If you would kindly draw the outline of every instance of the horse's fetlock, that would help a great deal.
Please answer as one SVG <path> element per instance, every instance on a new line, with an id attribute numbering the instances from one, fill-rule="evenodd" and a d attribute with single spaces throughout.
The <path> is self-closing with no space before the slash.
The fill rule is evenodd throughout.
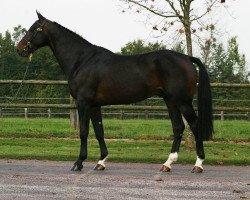
<path id="1" fill-rule="evenodd" d="M 79 156 L 79 157 L 78 161 L 81 162 L 82 162 L 87 159 L 87 155 L 83 155 L 85 156 Z"/>
<path id="2" fill-rule="evenodd" d="M 102 154 L 100 158 L 100 160 L 101 160 L 105 159 L 108 155 L 108 152 L 106 152 Z"/>

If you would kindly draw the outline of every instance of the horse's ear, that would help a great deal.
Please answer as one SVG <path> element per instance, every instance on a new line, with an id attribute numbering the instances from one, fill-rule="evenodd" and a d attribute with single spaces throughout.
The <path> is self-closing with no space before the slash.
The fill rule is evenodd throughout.
<path id="1" fill-rule="evenodd" d="M 45 17 L 44 17 L 36 10 L 37 15 L 40 22 L 46 19 Z"/>

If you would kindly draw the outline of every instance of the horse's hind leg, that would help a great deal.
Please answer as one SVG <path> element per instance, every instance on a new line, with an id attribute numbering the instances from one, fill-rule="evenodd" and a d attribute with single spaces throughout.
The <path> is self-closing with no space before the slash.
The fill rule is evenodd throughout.
<path id="1" fill-rule="evenodd" d="M 187 103 L 185 103 L 179 106 L 181 112 L 187 121 L 195 137 L 196 145 L 197 158 L 196 162 L 192 171 L 193 172 L 201 173 L 203 170 L 202 164 L 205 158 L 204 148 L 203 145 L 203 141 L 201 137 L 199 137 L 198 128 L 198 118 L 195 112 L 191 102 Z"/>
<path id="2" fill-rule="evenodd" d="M 171 151 L 167 160 L 159 171 L 168 172 L 171 170 L 171 164 L 176 161 L 177 161 L 179 149 L 182 137 L 182 136 L 185 126 L 183 122 L 181 113 L 180 111 L 175 104 L 171 103 L 170 103 L 165 100 L 166 104 L 168 108 L 169 114 L 172 124 L 174 136 L 174 138 Z"/>
<path id="3" fill-rule="evenodd" d="M 105 169 L 105 165 L 104 163 L 107 157 L 108 153 L 108 152 L 104 139 L 104 132 L 103 128 L 101 112 L 101 108 L 99 107 L 93 107 L 91 111 L 91 119 L 93 126 L 95 132 L 96 138 L 98 141 L 100 147 L 101 155 L 99 161 L 95 167 L 94 169 L 97 170 L 103 170 Z"/>

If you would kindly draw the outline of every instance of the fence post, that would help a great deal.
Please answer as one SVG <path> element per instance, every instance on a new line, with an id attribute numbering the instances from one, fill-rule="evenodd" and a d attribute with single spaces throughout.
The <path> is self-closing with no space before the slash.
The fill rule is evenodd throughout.
<path id="1" fill-rule="evenodd" d="M 24 114 L 26 120 L 28 117 L 28 108 L 24 108 Z"/>
<path id="2" fill-rule="evenodd" d="M 75 129 L 77 129 L 79 126 L 79 122 L 77 109 L 70 109 L 70 126 Z M 71 106 L 75 106 L 76 105 L 75 101 L 71 95 L 70 98 L 70 104 Z"/>
<path id="3" fill-rule="evenodd" d="M 250 121 L 250 112 L 247 112 L 246 116 L 247 114 L 247 120 Z"/>
<path id="4" fill-rule="evenodd" d="M 221 121 L 224 121 L 224 111 L 221 111 Z"/>
<path id="5" fill-rule="evenodd" d="M 124 118 L 124 112 L 125 111 L 121 110 L 120 117 L 121 120 L 125 119 Z"/>
<path id="6" fill-rule="evenodd" d="M 0 108 L 0 119 L 2 116 L 2 108 Z"/>
<path id="7" fill-rule="evenodd" d="M 49 107 L 48 112 L 48 118 L 51 118 L 51 109 Z"/>

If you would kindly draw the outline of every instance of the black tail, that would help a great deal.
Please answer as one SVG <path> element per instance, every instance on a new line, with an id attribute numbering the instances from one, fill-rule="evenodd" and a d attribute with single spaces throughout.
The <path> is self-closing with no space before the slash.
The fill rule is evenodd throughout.
<path id="1" fill-rule="evenodd" d="M 201 137 L 204 140 L 208 140 L 212 138 L 213 130 L 213 126 L 212 105 L 212 99 L 210 83 L 208 74 L 203 64 L 200 60 L 200 59 L 194 57 L 190 57 L 190 60 L 194 63 L 198 65 L 199 69 L 199 78 L 198 83 L 199 81 L 198 88 L 198 133 Z"/>

